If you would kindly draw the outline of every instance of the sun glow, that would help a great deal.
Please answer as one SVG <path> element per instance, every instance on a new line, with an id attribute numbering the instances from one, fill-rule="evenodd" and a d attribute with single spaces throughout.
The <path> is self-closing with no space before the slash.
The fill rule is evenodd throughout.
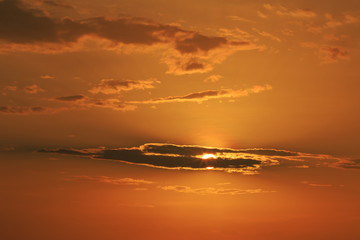
<path id="1" fill-rule="evenodd" d="M 213 154 L 204 154 L 201 158 L 205 160 L 210 159 L 216 159 L 216 156 Z"/>

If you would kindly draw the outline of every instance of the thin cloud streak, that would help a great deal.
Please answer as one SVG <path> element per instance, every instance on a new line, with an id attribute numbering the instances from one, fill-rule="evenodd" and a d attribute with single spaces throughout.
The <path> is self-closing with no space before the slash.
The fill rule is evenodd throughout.
<path id="1" fill-rule="evenodd" d="M 267 191 L 260 189 L 249 189 L 229 188 L 216 188 L 212 187 L 194 188 L 189 186 L 177 185 L 168 185 L 170 186 L 166 186 L 158 187 L 161 189 L 167 191 L 173 191 L 181 193 L 187 193 L 203 195 L 233 195 L 254 194 L 265 193 L 276 192 L 274 191 Z"/>
<path id="2" fill-rule="evenodd" d="M 121 178 L 105 176 L 76 176 L 72 177 L 66 178 L 67 181 L 71 181 L 90 182 L 96 182 L 109 184 L 118 185 L 129 185 L 133 186 L 146 185 L 154 184 L 154 182 L 146 180 L 141 179 L 125 178 Z"/>
<path id="3" fill-rule="evenodd" d="M 182 96 L 171 96 L 160 98 L 142 101 L 131 101 L 128 103 L 137 104 L 158 104 L 162 103 L 183 102 L 196 102 L 200 103 L 212 99 L 237 98 L 247 96 L 251 94 L 258 93 L 272 89 L 271 85 L 265 85 L 263 86 L 255 86 L 251 88 L 245 89 L 236 90 L 230 89 L 212 90 L 208 90 L 199 92 L 192 93 Z"/>
<path id="4" fill-rule="evenodd" d="M 297 9 L 291 10 L 283 6 L 279 5 L 275 6 L 276 5 L 267 4 L 263 4 L 264 8 L 275 13 L 276 15 L 283 16 L 287 16 L 297 18 L 312 18 L 317 16 L 317 14 L 311 10 L 309 9 Z"/>
<path id="5" fill-rule="evenodd" d="M 150 78 L 152 79 L 144 80 L 122 80 L 106 79 L 102 79 L 99 84 L 98 83 L 97 85 L 88 91 L 94 94 L 100 93 L 107 94 L 115 94 L 124 91 L 136 90 L 136 89 L 140 90 L 151 89 L 156 87 L 154 85 L 159 83 L 161 82 L 154 78 Z"/>

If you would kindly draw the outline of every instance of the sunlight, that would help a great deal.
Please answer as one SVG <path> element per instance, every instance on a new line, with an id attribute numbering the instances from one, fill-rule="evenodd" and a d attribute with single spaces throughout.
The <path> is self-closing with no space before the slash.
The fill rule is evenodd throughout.
<path id="1" fill-rule="evenodd" d="M 216 159 L 216 156 L 213 154 L 204 154 L 201 158 L 205 160 L 210 159 Z"/>

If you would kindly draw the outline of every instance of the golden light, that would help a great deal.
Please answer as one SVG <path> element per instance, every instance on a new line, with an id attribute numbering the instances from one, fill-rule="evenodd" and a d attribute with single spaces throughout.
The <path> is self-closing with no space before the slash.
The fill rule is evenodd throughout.
<path id="1" fill-rule="evenodd" d="M 207 170 L 211 170 L 215 168 L 213 167 L 206 167 Z"/>
<path id="2" fill-rule="evenodd" d="M 213 154 L 205 154 L 201 157 L 203 160 L 212 159 L 216 159 L 216 156 Z"/>

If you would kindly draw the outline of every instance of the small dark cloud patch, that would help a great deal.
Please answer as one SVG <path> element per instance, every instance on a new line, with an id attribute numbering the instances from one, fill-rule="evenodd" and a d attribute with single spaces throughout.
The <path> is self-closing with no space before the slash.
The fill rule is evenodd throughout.
<path id="1" fill-rule="evenodd" d="M 39 150 L 38 151 L 38 152 L 43 153 L 55 152 L 61 154 L 78 155 L 82 155 L 86 156 L 90 154 L 88 152 L 84 152 L 79 150 L 65 149 L 49 150 L 45 149 L 41 149 Z"/>
<path id="2" fill-rule="evenodd" d="M 18 114 L 22 115 L 22 114 L 41 113 L 46 113 L 51 112 L 51 110 L 47 108 L 38 106 L 0 106 L 0 113 L 7 114 Z"/>
<path id="3" fill-rule="evenodd" d="M 56 100 L 61 101 L 70 102 L 77 101 L 81 100 L 85 98 L 85 96 L 81 95 L 74 95 L 70 96 L 60 97 L 56 98 Z"/>
<path id="4" fill-rule="evenodd" d="M 189 63 L 185 65 L 184 70 L 189 71 L 193 70 L 204 69 L 205 67 L 206 66 L 202 63 L 196 62 L 189 62 Z"/>

